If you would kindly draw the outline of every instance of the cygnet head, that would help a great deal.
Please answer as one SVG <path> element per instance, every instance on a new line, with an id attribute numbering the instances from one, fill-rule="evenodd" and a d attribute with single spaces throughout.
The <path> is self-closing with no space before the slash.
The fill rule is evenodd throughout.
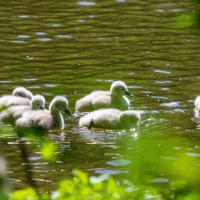
<path id="1" fill-rule="evenodd" d="M 12 94 L 14 96 L 20 97 L 27 98 L 31 100 L 33 98 L 33 94 L 28 90 L 23 87 L 17 87 L 19 88 L 15 88 Z"/>
<path id="2" fill-rule="evenodd" d="M 137 123 L 140 118 L 140 113 L 137 111 L 129 110 L 127 111 L 123 111 L 120 115 L 119 117 L 120 121 L 120 122 L 123 126 L 127 128 L 131 128 Z"/>
<path id="3" fill-rule="evenodd" d="M 39 95 L 35 95 L 35 97 L 34 95 L 31 101 L 31 108 L 34 110 L 42 109 L 43 110 L 45 106 L 45 98 L 43 96 Z"/>
<path id="4" fill-rule="evenodd" d="M 126 95 L 132 97 L 133 95 L 129 92 L 125 83 L 121 81 L 117 81 L 112 83 L 110 91 L 111 95 L 115 95 L 120 96 Z"/>
<path id="5" fill-rule="evenodd" d="M 50 104 L 49 108 L 50 112 L 55 112 L 53 111 L 60 112 L 64 112 L 71 116 L 72 116 L 72 115 L 68 107 L 68 102 L 66 98 L 62 96 L 56 96 L 52 101 Z"/>

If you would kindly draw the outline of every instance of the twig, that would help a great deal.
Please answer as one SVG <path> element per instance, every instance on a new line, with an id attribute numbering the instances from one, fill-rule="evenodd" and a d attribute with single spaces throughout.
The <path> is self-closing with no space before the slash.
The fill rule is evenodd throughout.
<path id="1" fill-rule="evenodd" d="M 21 153 L 21 154 L 23 161 L 25 167 L 26 177 L 30 185 L 35 191 L 38 196 L 39 199 L 40 197 L 40 193 L 36 184 L 34 180 L 33 179 L 32 171 L 31 170 L 31 166 L 28 159 L 27 150 L 25 145 L 22 140 L 21 134 L 18 133 L 19 142 L 19 146 Z"/>

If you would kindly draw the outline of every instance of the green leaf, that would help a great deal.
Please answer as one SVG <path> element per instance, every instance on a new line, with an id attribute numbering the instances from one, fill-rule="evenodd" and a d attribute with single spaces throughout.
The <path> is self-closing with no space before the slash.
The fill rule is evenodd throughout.
<path id="1" fill-rule="evenodd" d="M 41 155 L 43 159 L 48 161 L 53 162 L 56 160 L 56 154 L 55 156 L 56 149 L 57 149 L 55 144 L 49 141 L 45 141 L 42 145 L 40 149 Z"/>

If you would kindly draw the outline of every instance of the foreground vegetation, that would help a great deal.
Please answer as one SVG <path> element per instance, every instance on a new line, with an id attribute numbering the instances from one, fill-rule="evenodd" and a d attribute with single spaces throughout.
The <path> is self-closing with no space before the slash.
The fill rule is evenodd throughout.
<path id="1" fill-rule="evenodd" d="M 126 141 L 126 148 L 134 147 L 132 150 L 123 152 L 132 162 L 126 166 L 130 173 L 123 175 L 119 178 L 106 175 L 92 176 L 82 171 L 74 169 L 72 172 L 72 178 L 64 178 L 58 183 L 56 183 L 56 189 L 50 193 L 46 193 L 45 188 L 38 188 L 34 182 L 30 173 L 31 169 L 26 169 L 28 184 L 29 182 L 29 187 L 24 189 L 11 191 L 2 169 L 5 168 L 3 158 L 1 162 L 0 200 L 63 200 L 67 199 L 72 200 L 89 200 L 87 199 L 103 200 L 107 199 L 112 200 L 143 200 L 150 199 L 163 200 L 167 199 L 180 200 L 198 200 L 200 195 L 199 187 L 200 183 L 199 168 L 198 169 L 199 161 L 198 156 L 186 156 L 187 150 L 179 150 L 177 154 L 170 150 L 181 142 L 185 142 L 183 138 L 178 140 L 173 138 L 169 141 L 157 138 L 144 138 L 130 141 L 130 137 L 129 133 L 126 139 L 122 138 L 122 141 Z M 56 152 L 56 145 L 47 138 L 39 137 L 35 137 L 31 134 L 27 138 L 32 141 L 39 141 L 38 149 L 44 159 L 50 162 L 56 161 L 55 150 Z M 177 177 L 173 180 L 167 179 L 153 180 L 153 175 L 146 172 L 148 166 L 149 169 L 155 168 L 160 170 L 159 174 L 163 174 L 162 169 L 166 169 L 163 171 L 169 171 L 173 178 Z M 22 159 L 23 158 L 26 164 L 28 161 L 25 147 L 21 142 Z M 176 158 L 170 162 L 163 160 L 162 162 L 156 159 L 164 155 Z M 169 174 L 164 174 L 164 178 L 170 176 Z M 19 139 L 22 140 L 24 139 L 19 135 Z M 136 159 L 138 155 L 141 159 Z M 158 149 L 158 144 L 160 145 L 159 150 Z M 139 148 L 139 152 L 135 150 Z M 1 133 L 5 132 L 3 129 Z"/>
<path id="2" fill-rule="evenodd" d="M 140 185 L 135 185 L 131 182 L 127 180 L 119 181 L 115 180 L 111 177 L 106 175 L 102 175 L 98 177 L 89 177 L 86 173 L 76 170 L 73 179 L 66 179 L 62 181 L 58 184 L 58 188 L 50 195 L 44 194 L 43 193 L 39 195 L 31 188 L 27 188 L 23 190 L 16 191 L 11 194 L 11 199 L 16 200 L 30 199 L 39 200 L 45 200 L 49 199 L 56 200 L 65 200 L 63 199 L 76 200 L 80 199 L 82 200 L 86 200 L 90 199 L 101 200 L 107 199 L 112 200 L 127 200 L 150 199 L 163 200 L 167 199 L 188 200 L 198 200 L 200 195 L 197 187 L 196 190 L 188 189 L 187 184 L 183 181 L 177 181 L 170 183 L 169 187 L 164 189 L 160 189 L 156 187 Z"/>

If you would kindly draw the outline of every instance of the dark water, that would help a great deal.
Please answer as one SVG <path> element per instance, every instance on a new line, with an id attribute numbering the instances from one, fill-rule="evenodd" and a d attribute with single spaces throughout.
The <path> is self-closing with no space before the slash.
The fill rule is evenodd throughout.
<path id="1" fill-rule="evenodd" d="M 88 131 L 78 128 L 78 118 L 66 118 L 66 128 L 61 131 L 50 131 L 49 136 L 58 146 L 58 161 L 54 163 L 49 163 L 42 160 L 40 154 L 33 144 L 26 143 L 35 180 L 47 190 L 52 188 L 55 182 L 71 176 L 72 169 L 78 168 L 95 175 L 108 173 L 117 176 L 132 174 L 138 174 L 142 179 L 149 175 L 153 183 L 169 182 L 177 178 L 177 173 L 169 169 L 171 164 L 183 166 L 178 160 L 178 154 L 189 160 L 182 171 L 186 173 L 189 163 L 195 173 L 199 171 L 200 161 L 200 139 L 198 123 L 193 119 L 193 100 L 200 93 L 199 80 L 200 37 L 198 32 L 191 28 L 177 28 L 177 17 L 187 11 L 195 11 L 199 6 L 196 2 L 159 0 L 145 1 L 112 0 L 100 1 L 20 1 L 0 2 L 0 63 L 1 67 L 0 80 L 0 95 L 9 94 L 17 86 L 25 86 L 35 94 L 41 94 L 45 96 L 48 104 L 55 95 L 66 95 L 69 101 L 69 108 L 74 112 L 75 101 L 95 89 L 109 89 L 111 83 L 116 80 L 122 80 L 127 84 L 130 91 L 135 96 L 131 99 L 131 108 L 143 111 L 141 122 L 137 132 Z M 7 160 L 8 169 L 7 174 L 14 188 L 22 188 L 27 185 L 17 137 L 9 125 L 5 125 L 7 134 L 1 136 L 1 147 Z"/>

